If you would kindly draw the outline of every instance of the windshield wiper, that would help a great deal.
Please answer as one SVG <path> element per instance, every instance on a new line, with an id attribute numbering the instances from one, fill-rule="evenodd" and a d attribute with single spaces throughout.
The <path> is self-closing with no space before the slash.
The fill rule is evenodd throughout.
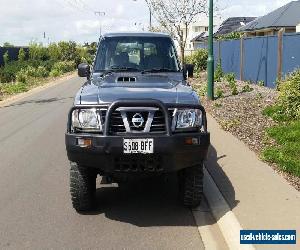
<path id="1" fill-rule="evenodd" d="M 141 71 L 137 68 L 131 67 L 122 67 L 114 66 L 109 69 L 112 71 Z"/>
<path id="2" fill-rule="evenodd" d="M 178 72 L 178 71 L 167 68 L 153 68 L 151 69 L 143 70 L 142 73 L 148 73 L 163 72 Z"/>

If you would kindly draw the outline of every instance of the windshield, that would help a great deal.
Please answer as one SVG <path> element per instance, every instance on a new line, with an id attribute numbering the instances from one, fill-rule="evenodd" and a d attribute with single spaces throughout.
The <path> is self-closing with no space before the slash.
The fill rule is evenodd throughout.
<path id="1" fill-rule="evenodd" d="M 96 71 L 105 71 L 109 70 L 122 71 L 161 71 L 159 72 L 167 71 L 179 71 L 179 64 L 177 58 L 175 49 L 171 39 L 167 37 L 106 37 L 100 42 L 100 46 L 96 58 L 94 69 Z"/>

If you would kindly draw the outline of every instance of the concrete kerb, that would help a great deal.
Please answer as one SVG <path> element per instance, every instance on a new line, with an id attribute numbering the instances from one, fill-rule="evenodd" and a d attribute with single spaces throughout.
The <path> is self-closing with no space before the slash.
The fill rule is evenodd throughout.
<path id="1" fill-rule="evenodd" d="M 242 228 L 239 222 L 227 203 L 223 196 L 219 190 L 213 179 L 204 167 L 204 193 L 207 200 L 208 204 L 220 230 L 226 242 L 229 249 L 253 250 L 255 249 L 253 245 L 241 245 L 239 237 L 240 237 L 240 231 Z M 196 214 L 197 208 L 193 212 L 194 217 L 198 227 L 200 233 L 200 226 L 197 222 L 199 220 L 197 212 Z"/>

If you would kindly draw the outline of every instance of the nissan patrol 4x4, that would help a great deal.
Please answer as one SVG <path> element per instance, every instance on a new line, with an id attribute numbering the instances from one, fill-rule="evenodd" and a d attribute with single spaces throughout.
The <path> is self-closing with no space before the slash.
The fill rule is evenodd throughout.
<path id="1" fill-rule="evenodd" d="M 96 55 L 92 68 L 87 64 L 79 64 L 78 69 L 78 75 L 87 79 L 76 95 L 74 104 L 69 113 L 67 129 L 65 139 L 67 154 L 71 164 L 70 173 L 70 189 L 73 207 L 78 211 L 86 211 L 92 209 L 96 187 L 96 179 L 99 174 L 108 182 L 120 182 L 134 178 L 152 177 L 174 172 L 178 173 L 179 193 L 183 204 L 190 207 L 194 207 L 200 204 L 203 191 L 203 164 L 210 142 L 210 138 L 207 128 L 206 114 L 197 95 L 190 86 L 187 80 L 188 75 L 192 75 L 192 67 L 185 67 L 181 68 L 173 41 L 168 35 L 159 33 L 110 33 L 100 38 Z"/>

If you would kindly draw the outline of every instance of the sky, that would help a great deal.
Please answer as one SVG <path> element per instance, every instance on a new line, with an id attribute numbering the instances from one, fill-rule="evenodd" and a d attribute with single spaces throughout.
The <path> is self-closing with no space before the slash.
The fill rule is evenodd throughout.
<path id="1" fill-rule="evenodd" d="M 62 40 L 73 40 L 80 43 L 97 41 L 100 33 L 100 24 L 101 22 L 102 32 L 129 31 L 138 31 L 147 30 L 149 23 L 149 10 L 144 0 L 29 0 L 0 0 L 0 47 L 5 41 L 17 45 L 27 45 L 30 41 L 42 42 L 45 44 Z M 219 19 L 221 20 L 233 16 L 261 16 L 291 1 L 289 0 L 218 0 L 219 10 L 220 8 Z M 105 14 L 95 15 L 95 11 L 105 12 Z"/>

